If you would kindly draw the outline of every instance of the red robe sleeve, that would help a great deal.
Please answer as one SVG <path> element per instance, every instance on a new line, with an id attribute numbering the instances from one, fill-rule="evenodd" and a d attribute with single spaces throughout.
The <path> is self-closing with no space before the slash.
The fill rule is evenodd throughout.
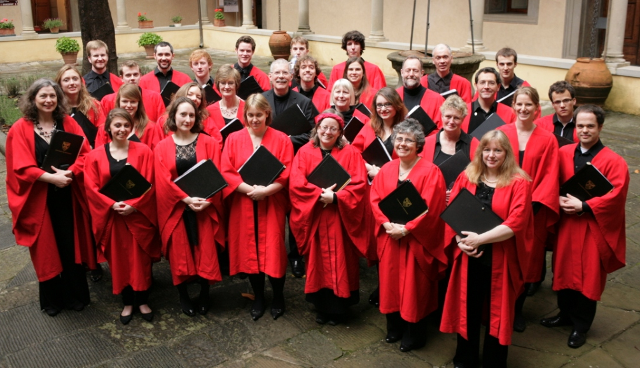
<path id="1" fill-rule="evenodd" d="M 115 101 L 117 94 L 118 93 L 113 93 L 105 96 L 104 96 L 100 102 L 104 114 L 105 114 L 106 117 L 110 111 L 114 108 L 115 108 Z"/>
<path id="2" fill-rule="evenodd" d="M 382 71 L 376 64 L 365 61 L 365 69 L 367 74 L 367 78 L 370 84 L 370 87 L 376 91 L 386 86 L 386 80 Z M 374 93 L 373 92 L 372 97 Z"/>
<path id="3" fill-rule="evenodd" d="M 344 73 L 346 62 L 342 62 L 337 64 L 332 68 L 332 70 L 330 76 L 329 83 L 327 87 L 328 92 L 332 91 L 333 84 L 338 80 L 341 79 Z"/>
<path id="4" fill-rule="evenodd" d="M 251 70 L 250 75 L 254 77 L 256 81 L 264 91 L 271 89 L 270 79 L 269 78 L 267 74 L 258 68 L 254 66 Z"/>
<path id="5" fill-rule="evenodd" d="M 143 104 L 149 120 L 153 121 L 157 121 L 165 112 L 165 108 L 164 101 L 159 93 L 151 90 L 141 89 L 142 93 L 142 98 Z"/>

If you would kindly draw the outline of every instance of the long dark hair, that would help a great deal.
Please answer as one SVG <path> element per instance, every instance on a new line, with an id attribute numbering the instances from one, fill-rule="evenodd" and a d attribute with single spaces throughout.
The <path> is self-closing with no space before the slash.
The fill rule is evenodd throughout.
<path id="1" fill-rule="evenodd" d="M 21 98 L 19 102 L 19 108 L 25 119 L 36 123 L 39 117 L 39 111 L 35 102 L 35 98 L 41 89 L 47 87 L 53 87 L 57 98 L 57 105 L 52 114 L 55 121 L 59 123 L 63 121 L 64 117 L 68 114 L 68 109 L 65 96 L 60 86 L 49 78 L 42 78 L 35 81 L 27 90 Z"/>
<path id="2" fill-rule="evenodd" d="M 194 102 L 190 98 L 186 97 L 177 97 L 172 103 L 168 111 L 168 116 L 165 125 L 170 131 L 177 132 L 177 125 L 175 120 L 175 116 L 177 112 L 178 107 L 182 104 L 187 103 L 191 105 L 194 109 L 195 116 L 195 120 L 194 124 L 191 129 L 190 128 L 191 133 L 198 133 L 202 132 L 203 128 L 202 119 L 201 115 L 197 112 L 198 110 Z"/>

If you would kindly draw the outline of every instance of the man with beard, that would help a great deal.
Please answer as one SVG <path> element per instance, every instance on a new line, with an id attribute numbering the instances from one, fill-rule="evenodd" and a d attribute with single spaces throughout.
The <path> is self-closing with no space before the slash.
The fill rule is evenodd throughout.
<path id="1" fill-rule="evenodd" d="M 187 83 L 191 82 L 191 78 L 186 74 L 173 69 L 171 66 L 174 55 L 173 46 L 169 43 L 164 41 L 157 44 L 154 48 L 154 57 L 157 63 L 157 67 L 152 71 L 143 76 L 140 80 L 139 86 L 144 89 L 148 89 L 160 93 L 169 81 L 181 86 Z"/>
<path id="2" fill-rule="evenodd" d="M 303 57 L 309 54 L 309 41 L 305 38 L 301 36 L 298 36 L 293 38 L 291 42 L 290 51 L 292 56 L 291 63 L 291 69 L 295 68 L 295 64 L 294 59 L 296 62 Z M 317 80 L 323 89 L 326 89 L 329 84 L 325 76 L 320 68 L 316 67 Z M 297 73 L 294 73 L 294 79 L 292 82 L 292 87 L 295 87 L 297 84 Z M 325 109 L 319 110 L 317 111 L 322 111 Z"/>
<path id="3" fill-rule="evenodd" d="M 365 47 L 365 36 L 360 32 L 355 30 L 346 33 L 343 37 L 342 42 L 342 49 L 346 51 L 348 58 L 355 57 L 361 57 Z M 372 63 L 365 61 L 364 66 L 369 84 L 370 84 L 372 89 L 376 91 L 386 86 L 386 81 L 384 75 L 378 66 Z M 333 67 L 330 77 L 329 85 L 326 90 L 331 91 L 334 83 L 339 79 L 343 78 L 346 62 L 342 62 Z"/>
<path id="4" fill-rule="evenodd" d="M 297 60 L 294 71 L 294 83 L 292 83 L 292 90 L 300 93 L 307 98 L 311 99 L 318 112 L 323 111 L 330 107 L 330 93 L 320 86 L 318 82 L 319 78 L 318 73 L 321 73 L 317 61 L 311 56 L 309 54 L 302 56 Z"/>
<path id="5" fill-rule="evenodd" d="M 442 124 L 440 108 L 444 101 L 444 99 L 441 95 L 422 86 L 420 80 L 423 74 L 423 68 L 420 59 L 414 56 L 409 56 L 403 63 L 401 71 L 403 86 L 396 89 L 403 101 L 408 111 L 411 111 L 416 105 L 420 105 L 425 112 L 433 121 L 436 124 L 437 128 L 430 133 L 434 134 L 442 128 Z"/>
<path id="6" fill-rule="evenodd" d="M 471 85 L 469 81 L 463 77 L 455 74 L 451 71 L 451 67 L 453 59 L 451 48 L 445 44 L 437 44 L 432 51 L 432 58 L 437 71 L 428 75 L 423 76 L 420 83 L 425 87 L 437 93 L 441 94 L 450 90 L 455 89 L 460 97 L 467 103 L 471 103 Z"/>
<path id="7" fill-rule="evenodd" d="M 238 61 L 234 64 L 234 68 L 240 72 L 242 82 L 250 76 L 253 76 L 260 87 L 265 91 L 269 90 L 270 86 L 270 78 L 261 70 L 257 68 L 251 63 L 252 57 L 255 51 L 256 44 L 252 37 L 244 35 L 240 37 L 236 42 L 236 46 L 235 50 L 238 58 Z"/>
<path id="8" fill-rule="evenodd" d="M 83 76 L 88 92 L 93 95 L 94 92 L 105 84 L 111 84 L 113 90 L 116 92 L 123 83 L 117 76 L 107 71 L 108 59 L 108 46 L 102 40 L 94 40 L 87 43 L 86 48 L 88 60 L 91 65 L 91 71 Z"/>
<path id="9" fill-rule="evenodd" d="M 495 113 L 507 124 L 512 123 L 517 119 L 512 107 L 497 102 L 495 96 L 501 82 L 500 74 L 493 67 L 486 67 L 479 70 L 475 76 L 475 88 L 478 93 L 478 98 L 471 103 L 467 103 L 467 111 L 469 112 L 462 124 L 461 129 L 467 133 L 470 134 L 479 126 L 491 115 Z"/>

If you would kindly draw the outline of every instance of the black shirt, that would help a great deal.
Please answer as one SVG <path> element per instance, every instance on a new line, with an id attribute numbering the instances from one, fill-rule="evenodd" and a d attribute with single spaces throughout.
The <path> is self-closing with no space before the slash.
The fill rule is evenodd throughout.
<path id="1" fill-rule="evenodd" d="M 490 209 L 492 208 L 492 201 L 495 190 L 495 188 L 488 186 L 484 182 L 480 182 L 477 186 L 476 193 L 476 197 L 486 206 Z M 478 259 L 470 257 L 469 260 L 478 260 L 482 264 L 486 266 L 491 267 L 492 254 L 492 249 L 491 244 L 484 244 L 484 252 L 482 256 Z"/>
<path id="2" fill-rule="evenodd" d="M 90 72 L 83 76 L 84 82 L 85 80 L 86 87 L 89 93 L 92 93 L 104 85 L 110 83 L 110 73 L 107 71 L 101 74 L 97 74 L 95 71 L 91 70 Z"/>
<path id="3" fill-rule="evenodd" d="M 282 96 L 278 96 L 278 95 L 274 93 L 274 101 L 275 103 L 273 117 L 277 116 L 286 110 L 287 106 L 287 104 L 290 94 L 290 90 L 288 90 L 286 94 Z"/>
<path id="4" fill-rule="evenodd" d="M 315 92 L 319 86 L 316 83 L 310 90 L 306 91 L 303 89 L 301 85 L 298 85 L 298 89 L 299 93 L 311 100 L 312 100 L 315 93 Z M 292 83 L 292 87 L 293 89 L 293 85 Z"/>
<path id="5" fill-rule="evenodd" d="M 157 66 L 154 70 L 154 74 L 158 80 L 159 82 L 161 92 L 162 91 L 168 82 L 172 80 L 173 70 L 171 67 L 165 75 Z"/>
<path id="6" fill-rule="evenodd" d="M 514 77 L 507 88 L 505 88 L 501 83 L 497 94 L 497 100 L 499 100 L 517 90 L 524 82 L 525 81 L 521 79 L 514 75 Z M 503 103 L 509 106 L 511 106 L 511 101 L 505 101 L 501 103 Z"/>
<path id="7" fill-rule="evenodd" d="M 471 133 L 479 126 L 492 114 L 497 113 L 497 101 L 494 101 L 489 110 L 490 111 L 485 111 L 479 104 L 478 99 L 472 103 L 471 109 L 472 109 L 470 118 L 467 133 Z"/>
<path id="8" fill-rule="evenodd" d="M 591 162 L 596 155 L 605 147 L 599 139 L 598 142 L 590 148 L 590 149 L 583 153 L 580 144 L 577 145 L 576 150 L 574 154 L 574 174 L 582 168 L 587 162 Z M 590 207 L 585 200 L 582 203 L 582 211 L 591 213 L 592 211 Z"/>
<path id="9" fill-rule="evenodd" d="M 110 143 L 108 143 L 104 145 L 105 151 L 106 151 L 109 163 L 109 168 L 111 177 L 113 177 L 125 166 L 127 162 L 127 158 L 120 160 L 115 159 L 111 154 L 110 151 Z"/>
<path id="10" fill-rule="evenodd" d="M 461 131 L 460 137 L 456 143 L 455 148 L 455 152 L 462 150 L 466 157 L 470 158 L 470 145 L 472 140 L 471 136 L 463 131 Z M 433 164 L 439 165 L 451 156 L 441 151 L 440 136 L 440 132 L 444 132 L 442 128 L 436 135 L 436 141 Z"/>
<path id="11" fill-rule="evenodd" d="M 450 90 L 450 86 L 453 74 L 451 71 L 444 77 L 440 77 L 437 72 L 432 73 L 428 75 L 428 89 L 441 94 Z"/>
<path id="12" fill-rule="evenodd" d="M 554 114 L 553 119 L 554 129 L 554 133 L 559 136 L 561 136 L 572 141 L 574 140 L 575 123 L 573 118 L 565 125 L 559 121 L 557 114 Z"/>
<path id="13" fill-rule="evenodd" d="M 246 67 L 240 67 L 240 66 L 237 62 L 234 64 L 234 68 L 240 73 L 241 77 L 241 81 L 243 81 L 247 78 L 248 78 L 252 70 L 253 66 L 251 63 Z"/>
<path id="14" fill-rule="evenodd" d="M 426 91 L 426 87 L 419 85 L 418 87 L 411 89 L 404 87 L 404 92 L 403 101 L 406 107 L 409 111 L 416 106 L 419 105 Z"/>
<path id="15" fill-rule="evenodd" d="M 213 88 L 215 88 L 214 80 L 213 77 L 210 76 L 208 80 L 205 85 L 201 86 L 203 87 L 207 85 Z M 194 78 L 192 81 L 198 83 L 199 85 L 199 82 Z"/>

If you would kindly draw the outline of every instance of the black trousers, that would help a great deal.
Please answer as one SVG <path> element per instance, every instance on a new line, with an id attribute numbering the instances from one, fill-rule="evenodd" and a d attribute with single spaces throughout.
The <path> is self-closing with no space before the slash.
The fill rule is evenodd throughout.
<path id="1" fill-rule="evenodd" d="M 590 328 L 595 317 L 596 312 L 597 302 L 588 298 L 578 291 L 570 289 L 564 289 L 557 292 L 558 305 L 560 309 L 560 315 L 571 319 L 574 325 L 574 330 L 581 333 L 586 333 Z"/>
<path id="2" fill-rule="evenodd" d="M 121 293 L 122 299 L 125 306 L 129 305 L 133 305 L 137 306 L 144 305 L 148 303 L 149 290 L 139 291 L 134 291 L 131 286 L 126 286 Z"/>

